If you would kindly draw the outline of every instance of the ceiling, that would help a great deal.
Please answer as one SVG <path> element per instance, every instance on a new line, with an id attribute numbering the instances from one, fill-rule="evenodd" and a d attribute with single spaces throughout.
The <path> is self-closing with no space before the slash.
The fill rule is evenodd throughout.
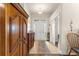
<path id="1" fill-rule="evenodd" d="M 47 18 L 48 18 L 55 10 L 58 6 L 60 4 L 56 3 L 24 3 L 23 6 L 26 11 L 27 11 L 30 16 L 30 17 L 34 18 L 38 18 L 37 19 L 39 18 L 40 19 L 44 18 L 42 19 Z"/>

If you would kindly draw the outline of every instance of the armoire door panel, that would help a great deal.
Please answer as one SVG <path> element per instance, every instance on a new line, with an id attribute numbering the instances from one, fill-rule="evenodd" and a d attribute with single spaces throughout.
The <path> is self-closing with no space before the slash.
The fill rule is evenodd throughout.
<path id="1" fill-rule="evenodd" d="M 9 22 L 9 50 L 11 54 L 9 55 L 11 55 L 15 54 L 12 52 L 15 52 L 19 49 L 18 45 L 19 47 L 19 40 L 20 42 L 19 33 L 19 17 L 18 16 L 14 17 L 12 17 L 14 16 L 10 17 Z M 19 53 L 19 52 L 18 50 L 17 54 L 14 55 L 20 54 Z M 13 53 L 14 54 L 12 54 L 12 53 Z"/>

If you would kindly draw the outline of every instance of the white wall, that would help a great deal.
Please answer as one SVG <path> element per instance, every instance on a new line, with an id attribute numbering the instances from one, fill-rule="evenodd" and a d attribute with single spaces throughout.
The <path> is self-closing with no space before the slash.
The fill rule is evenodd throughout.
<path id="1" fill-rule="evenodd" d="M 60 43 L 60 48 L 62 52 L 62 53 L 66 54 L 68 49 L 68 47 L 67 44 L 68 46 L 67 41 L 67 33 L 70 32 L 70 25 L 69 27 L 71 19 L 73 23 L 73 32 L 78 32 L 79 30 L 79 4 L 62 4 L 62 24 L 61 28 L 62 32 L 61 30 L 61 37 L 62 35 Z"/>
<path id="2" fill-rule="evenodd" d="M 59 46 L 58 46 L 61 52 L 61 53 L 66 54 L 68 50 L 68 46 L 67 37 L 67 33 L 70 32 L 70 26 L 69 26 L 72 19 L 73 25 L 72 23 L 73 28 L 73 32 L 79 33 L 79 4 L 71 4 L 65 3 L 67 4 L 61 4 L 58 12 L 56 11 L 59 9 L 55 9 L 57 10 L 51 15 L 49 23 L 50 23 L 50 39 L 54 44 L 55 42 L 54 31 L 56 30 L 51 30 L 51 24 L 53 28 L 54 27 L 53 23 L 54 25 L 54 19 L 58 14 L 59 13 L 60 18 L 59 22 L 60 22 L 59 28 L 61 29 L 59 31 L 60 33 Z"/>

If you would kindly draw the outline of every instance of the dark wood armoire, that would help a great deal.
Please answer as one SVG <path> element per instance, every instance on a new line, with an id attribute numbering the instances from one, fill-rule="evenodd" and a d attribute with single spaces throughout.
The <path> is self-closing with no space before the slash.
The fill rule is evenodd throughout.
<path id="1" fill-rule="evenodd" d="M 21 4 L 15 3 L 8 3 L 4 4 L 0 4 L 0 56 L 23 56 L 28 55 L 29 51 L 29 46 L 27 36 L 27 27 L 28 17 L 29 17 L 27 13 L 25 11 L 20 5 Z"/>

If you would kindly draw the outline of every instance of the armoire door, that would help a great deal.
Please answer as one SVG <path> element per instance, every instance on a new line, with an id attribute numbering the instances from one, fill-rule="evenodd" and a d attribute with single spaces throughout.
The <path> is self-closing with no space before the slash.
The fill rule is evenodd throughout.
<path id="1" fill-rule="evenodd" d="M 9 23 L 9 55 L 13 56 L 11 55 L 15 56 L 19 56 L 20 54 L 20 19 L 19 12 L 16 10 L 18 9 L 16 9 L 12 6 L 10 4 L 10 10 Z"/>
<path id="2" fill-rule="evenodd" d="M 29 52 L 28 50 L 29 48 L 28 44 L 29 46 L 27 36 L 27 23 L 25 18 L 23 18 L 22 21 L 22 31 L 23 43 L 23 55 L 28 55 L 28 51 Z"/>

